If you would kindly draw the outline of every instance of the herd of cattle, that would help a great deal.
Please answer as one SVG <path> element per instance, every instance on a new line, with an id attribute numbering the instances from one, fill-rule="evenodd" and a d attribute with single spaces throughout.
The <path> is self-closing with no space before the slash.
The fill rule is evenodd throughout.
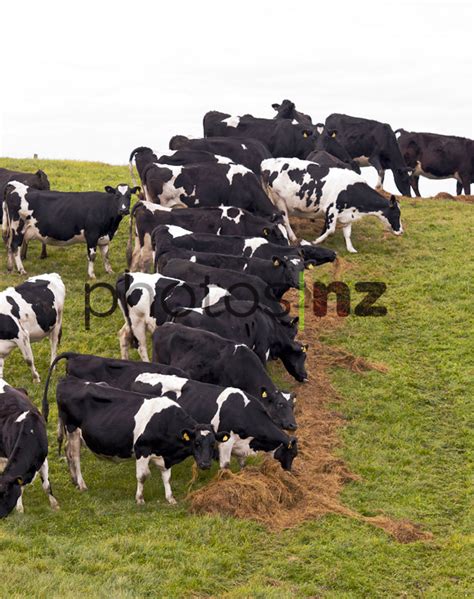
<path id="1" fill-rule="evenodd" d="M 279 359 L 289 374 L 299 383 L 308 380 L 305 364 L 307 347 L 296 339 L 299 318 L 291 318 L 283 294 L 298 287 L 303 270 L 334 261 L 336 253 L 319 245 L 341 224 L 348 252 L 355 252 L 351 239 L 352 223 L 367 215 L 377 216 L 386 229 L 399 236 L 403 231 L 398 200 L 386 198 L 370 187 L 360 175 L 360 166 L 376 167 L 381 188 L 386 168 L 392 170 L 399 192 L 410 196 L 410 184 L 418 196 L 418 176 L 458 179 L 458 192 L 469 193 L 474 170 L 474 156 L 472 140 L 399 130 L 399 140 L 388 124 L 334 113 L 323 124 L 313 125 L 310 117 L 296 110 L 292 101 L 272 105 L 277 112 L 274 120 L 212 112 L 204 116 L 204 137 L 198 140 L 176 135 L 170 141 L 170 152 L 159 157 L 148 147 L 135 148 L 130 157 L 131 180 L 134 159 L 142 187 L 121 184 L 101 192 L 51 192 L 47 176 L 41 170 L 34 174 L 0 170 L 3 239 L 7 249 L 7 268 L 23 274 L 28 242 L 36 238 L 43 243 L 41 258 L 47 258 L 46 245 L 87 244 L 88 276 L 95 279 L 94 264 L 98 247 L 107 273 L 112 273 L 108 248 L 124 216 L 131 214 L 127 258 L 129 270 L 117 277 L 116 293 L 125 321 L 119 333 L 121 360 L 57 351 L 61 335 L 66 289 L 58 273 L 33 277 L 0 293 L 0 458 L 7 464 L 0 478 L 0 517 L 22 507 L 22 489 L 39 473 L 52 507 L 57 508 L 48 475 L 46 421 L 49 413 L 48 390 L 56 364 L 65 359 L 67 375 L 56 385 L 59 447 L 65 437 L 65 451 L 72 480 L 80 490 L 86 489 L 80 466 L 81 444 L 100 456 L 115 459 L 136 458 L 137 503 L 144 503 L 143 488 L 152 461 L 160 470 L 167 500 L 174 504 L 170 483 L 171 467 L 192 455 L 198 467 L 207 469 L 216 458 L 221 468 L 227 468 L 233 455 L 243 468 L 247 456 L 259 451 L 270 453 L 288 471 L 298 452 L 294 411 L 295 395 L 278 389 L 266 371 L 267 361 Z M 4 360 L 15 347 L 21 351 L 36 383 L 40 381 L 30 344 L 47 337 L 51 340 L 51 365 L 44 390 L 42 416 L 24 390 L 11 387 L 3 379 Z M 312 243 L 297 240 L 289 216 L 322 217 L 322 230 Z M 136 347 L 143 362 L 129 361 L 129 347 Z M 147 336 L 152 335 L 152 363 L 147 350 Z M 141 199 L 131 208 L 132 195 L 139 193 Z"/>

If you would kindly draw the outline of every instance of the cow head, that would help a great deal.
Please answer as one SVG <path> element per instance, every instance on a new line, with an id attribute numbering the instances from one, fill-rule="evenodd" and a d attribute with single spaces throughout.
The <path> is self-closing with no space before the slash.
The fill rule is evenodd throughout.
<path id="1" fill-rule="evenodd" d="M 288 401 L 281 392 L 268 390 L 264 387 L 262 387 L 260 393 L 262 401 L 270 416 L 277 426 L 287 430 L 296 430 L 297 426 L 293 411 L 293 401 Z"/>
<path id="2" fill-rule="evenodd" d="M 299 284 L 299 277 L 303 267 L 303 263 L 301 259 L 284 256 L 285 257 L 272 256 L 272 263 L 275 273 L 277 273 L 277 280 L 284 282 L 292 288 L 298 288 Z"/>
<path id="3" fill-rule="evenodd" d="M 184 429 L 181 433 L 181 439 L 184 443 L 189 445 L 193 456 L 197 464 L 200 469 L 209 469 L 212 465 L 213 458 L 215 458 L 216 442 L 224 442 L 228 440 L 230 436 L 229 432 L 223 431 L 216 433 L 211 425 L 198 424 L 194 429 Z"/>
<path id="4" fill-rule="evenodd" d="M 284 470 L 291 471 L 293 461 L 298 454 L 298 445 L 297 438 L 292 436 L 288 438 L 288 442 L 279 446 L 275 451 L 273 455 L 275 459 L 279 461 L 281 465 Z"/>
<path id="5" fill-rule="evenodd" d="M 410 185 L 410 181 L 411 169 L 407 167 L 400 167 L 402 168 L 393 169 L 393 175 L 395 183 L 400 192 L 405 196 L 410 197 L 411 195 Z"/>
<path id="6" fill-rule="evenodd" d="M 273 118 L 278 119 L 289 119 L 298 123 L 308 125 L 312 125 L 312 120 L 310 116 L 301 112 L 297 111 L 295 105 L 291 100 L 284 99 L 281 104 L 275 103 L 272 104 L 272 108 L 277 112 L 277 115 Z"/>
<path id="7" fill-rule="evenodd" d="M 305 265 L 306 268 L 310 268 L 334 261 L 337 256 L 336 252 L 322 246 L 316 246 L 303 240 L 300 245 Z"/>
<path id="8" fill-rule="evenodd" d="M 116 189 L 110 186 L 105 186 L 106 193 L 113 195 L 118 207 L 118 215 L 122 216 L 126 215 L 130 213 L 131 195 L 139 192 L 141 188 L 138 186 L 131 188 L 125 184 L 119 184 Z"/>
<path id="9" fill-rule="evenodd" d="M 293 342 L 286 346 L 280 357 L 287 371 L 299 382 L 305 382 L 309 379 L 305 368 L 305 363 L 307 355 L 308 345 L 306 344 L 301 344 L 297 342 Z"/>
<path id="10" fill-rule="evenodd" d="M 14 508 L 21 494 L 21 487 L 22 481 L 19 477 L 13 478 L 6 476 L 2 476 L 0 479 L 0 518 L 6 517 Z"/>
<path id="11" fill-rule="evenodd" d="M 396 199 L 394 195 L 392 195 L 389 201 L 389 206 L 382 211 L 382 218 L 386 225 L 386 229 L 395 234 L 396 235 L 401 235 L 403 232 L 403 227 L 401 223 L 401 213 L 399 204 Z"/>

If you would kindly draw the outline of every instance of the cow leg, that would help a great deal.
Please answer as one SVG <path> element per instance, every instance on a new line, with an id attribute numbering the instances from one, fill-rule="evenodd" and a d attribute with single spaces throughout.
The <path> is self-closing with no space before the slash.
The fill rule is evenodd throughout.
<path id="1" fill-rule="evenodd" d="M 137 480 L 136 503 L 139 505 L 143 505 L 145 502 L 143 495 L 144 485 L 145 480 L 150 476 L 150 472 L 149 465 L 150 457 L 141 457 L 136 459 L 136 476 Z"/>
<path id="2" fill-rule="evenodd" d="M 219 465 L 221 469 L 229 468 L 231 459 L 232 451 L 234 444 L 234 440 L 231 434 L 231 438 L 227 441 L 219 444 L 218 448 L 219 454 Z"/>
<path id="3" fill-rule="evenodd" d="M 79 428 L 71 433 L 67 432 L 66 454 L 72 479 L 80 491 L 86 491 L 87 487 L 82 476 L 80 462 L 81 437 Z"/>
<path id="4" fill-rule="evenodd" d="M 7 270 L 10 274 L 12 272 L 13 268 L 13 254 L 10 246 L 7 249 Z"/>
<path id="5" fill-rule="evenodd" d="M 23 328 L 19 334 L 19 339 L 17 344 L 26 362 L 31 370 L 34 383 L 40 383 L 40 378 L 39 374 L 36 369 L 34 362 L 34 358 L 31 346 L 29 335 Z"/>
<path id="6" fill-rule="evenodd" d="M 470 182 L 470 176 L 468 177 L 463 175 L 462 177 L 461 175 L 461 183 L 464 190 L 465 195 L 470 195 L 470 187 L 471 189 Z"/>
<path id="7" fill-rule="evenodd" d="M 138 342 L 138 350 L 141 360 L 145 362 L 149 362 L 147 347 L 146 325 L 143 319 L 131 318 L 132 330 L 133 334 Z"/>
<path id="8" fill-rule="evenodd" d="M 119 339 L 121 355 L 121 359 L 128 360 L 129 358 L 129 350 L 131 338 L 132 333 L 128 324 L 126 322 L 120 330 L 118 335 Z"/>
<path id="9" fill-rule="evenodd" d="M 26 274 L 26 270 L 24 268 L 21 258 L 21 245 L 16 248 L 17 249 L 12 250 L 13 258 L 15 262 L 16 267 L 20 275 L 24 275 Z"/>
<path id="10" fill-rule="evenodd" d="M 23 240 L 23 242 L 21 248 L 21 256 L 22 260 L 28 259 L 27 258 L 27 252 L 28 246 L 26 240 Z"/>
<path id="11" fill-rule="evenodd" d="M 94 264 L 96 256 L 96 245 L 87 243 L 88 265 L 88 275 L 90 279 L 94 279 L 96 278 L 94 270 Z"/>
<path id="12" fill-rule="evenodd" d="M 352 226 L 351 222 L 343 227 L 343 233 L 346 245 L 348 252 L 353 253 L 357 253 L 357 251 L 353 246 L 351 240 L 351 236 Z"/>
<path id="13" fill-rule="evenodd" d="M 105 271 L 109 274 L 113 274 L 113 270 L 110 263 L 109 258 L 109 244 L 105 245 L 100 245 L 99 247 L 102 257 L 104 265 Z"/>
<path id="14" fill-rule="evenodd" d="M 40 476 L 42 483 L 42 487 L 48 496 L 49 502 L 52 509 L 55 510 L 59 509 L 59 505 L 56 499 L 53 494 L 51 485 L 49 479 L 49 472 L 48 461 L 46 458 L 39 471 Z"/>
<path id="15" fill-rule="evenodd" d="M 40 256 L 41 261 L 42 260 L 47 258 L 47 248 L 45 243 L 42 243 L 42 248 Z"/>
<path id="16" fill-rule="evenodd" d="M 320 243 L 326 239 L 330 234 L 334 234 L 335 230 L 336 230 L 337 214 L 335 207 L 331 205 L 326 211 L 325 217 L 325 221 L 322 233 L 316 240 L 312 242 L 314 246 L 315 245 Z"/>
<path id="17" fill-rule="evenodd" d="M 284 201 L 278 197 L 271 197 L 271 198 L 275 206 L 279 210 L 283 213 L 283 223 L 285 227 L 288 234 L 289 240 L 291 242 L 297 242 L 297 237 L 292 228 L 290 223 L 287 206 L 285 201 Z"/>
<path id="18" fill-rule="evenodd" d="M 0 379 L 3 379 L 4 361 L 5 357 L 4 355 L 0 355 Z"/>
<path id="19" fill-rule="evenodd" d="M 144 242 L 140 252 L 140 270 L 143 272 L 148 273 L 150 268 L 150 264 L 154 262 L 153 248 L 150 234 L 145 234 L 144 238 Z"/>
<path id="20" fill-rule="evenodd" d="M 170 504 L 174 505 L 177 503 L 173 495 L 170 483 L 171 475 L 171 468 L 166 468 L 164 460 L 162 457 L 151 457 L 152 461 L 159 470 L 160 470 L 165 491 L 165 495 L 166 499 Z"/>
<path id="21" fill-rule="evenodd" d="M 62 329 L 62 314 L 59 310 L 58 313 L 56 323 L 53 328 L 49 336 L 51 349 L 51 364 L 56 357 L 58 347 L 60 342 Z"/>
<path id="22" fill-rule="evenodd" d="M 23 498 L 23 487 L 21 487 L 20 490 L 20 495 L 17 501 L 16 506 L 16 511 L 23 514 L 24 513 Z"/>
<path id="23" fill-rule="evenodd" d="M 414 175 L 413 174 L 410 178 L 410 184 L 414 192 L 417 197 L 421 197 L 421 195 L 419 189 L 419 178 L 421 177 Z"/>

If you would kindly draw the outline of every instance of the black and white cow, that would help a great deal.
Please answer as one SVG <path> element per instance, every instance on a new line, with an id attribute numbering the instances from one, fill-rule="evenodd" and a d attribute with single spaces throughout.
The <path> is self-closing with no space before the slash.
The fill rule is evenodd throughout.
<path id="1" fill-rule="evenodd" d="M 177 135 L 170 139 L 169 146 L 171 150 L 178 150 L 185 149 L 206 151 L 216 155 L 224 156 L 230 158 L 234 163 L 243 165 L 249 169 L 257 175 L 260 175 L 260 167 L 261 161 L 272 156 L 266 145 L 256 139 L 248 138 L 237 139 L 225 137 L 218 137 L 190 139 L 184 136 Z"/>
<path id="2" fill-rule="evenodd" d="M 212 426 L 198 423 L 191 417 L 174 401 L 165 395 L 151 398 L 101 384 L 92 383 L 69 376 L 59 381 L 56 392 L 59 420 L 66 433 L 66 455 L 72 479 L 81 492 L 87 489 L 81 472 L 80 453 L 82 442 L 98 456 L 116 461 L 134 458 L 136 462 L 137 489 L 136 500 L 138 504 L 144 504 L 143 489 L 145 480 L 150 474 L 149 463 L 154 463 L 161 472 L 167 501 L 171 504 L 176 504 L 170 485 L 171 467 L 192 455 L 199 468 L 206 469 L 211 467 L 216 447 L 216 440 L 222 440 L 229 436 L 228 432 L 215 433 Z"/>
<path id="3" fill-rule="evenodd" d="M 285 256 L 281 257 L 273 256 L 271 260 L 256 258 L 251 258 L 222 254 L 216 254 L 208 252 L 196 252 L 179 248 L 174 248 L 159 257 L 157 264 L 157 271 L 161 273 L 170 260 L 179 259 L 216 268 L 228 269 L 258 277 L 271 288 L 276 298 L 280 299 L 291 288 L 298 288 L 300 275 L 303 270 L 304 264 L 302 259 L 293 259 Z"/>
<path id="4" fill-rule="evenodd" d="M 296 110 L 295 104 L 288 99 L 284 99 L 281 104 L 277 103 L 273 103 L 272 107 L 277 113 L 273 119 L 286 119 L 290 120 L 294 124 L 301 124 L 306 125 L 312 127 L 312 121 L 311 116 Z"/>
<path id="5" fill-rule="evenodd" d="M 236 387 L 260 400 L 277 423 L 284 428 L 294 429 L 293 407 L 294 403 L 294 394 L 281 392 L 275 385 L 255 353 L 248 347 L 205 330 L 192 328 L 176 323 L 165 323 L 153 333 L 153 360 L 158 367 L 167 364 L 173 364 L 188 373 L 188 378 L 206 383 L 227 387 Z"/>
<path id="6" fill-rule="evenodd" d="M 260 401 L 237 388 L 212 385 L 176 376 L 151 374 L 139 376 L 134 388 L 139 392 L 153 396 L 159 394 L 174 399 L 195 421 L 208 423 L 218 434 L 227 436 L 226 441 L 218 444 L 220 468 L 229 468 L 231 455 L 237 456 L 242 467 L 244 466 L 246 457 L 260 451 L 270 452 L 285 470 L 291 470 L 292 463 L 297 454 L 297 438 L 286 435 L 273 415 L 266 410 Z M 283 419 L 276 414 L 278 420 L 285 420 L 291 430 L 296 430 L 296 424 L 288 404 L 284 401 L 288 414 L 287 418 Z"/>
<path id="7" fill-rule="evenodd" d="M 5 188 L 9 182 L 15 180 L 35 189 L 42 190 L 50 190 L 50 182 L 45 172 L 41 170 L 37 170 L 36 173 L 27 173 L 15 171 L 3 168 L 0 168 L 0 204 L 2 204 L 5 193 Z M 40 256 L 41 260 L 47 258 L 47 253 L 45 244 L 42 244 L 42 251 Z M 22 249 L 22 258 L 26 258 L 27 250 L 27 244 L 25 243 Z M 3 218 L 3 210 L 0 210 L 0 224 L 2 224 Z"/>
<path id="8" fill-rule="evenodd" d="M 133 271 L 141 270 L 147 271 L 152 256 L 151 235 L 156 226 L 167 224 L 176 225 L 196 232 L 223 235 L 263 236 L 273 243 L 281 245 L 288 245 L 288 239 L 285 227 L 277 222 L 282 221 L 282 216 L 275 214 L 273 222 L 242 209 L 230 206 L 195 208 L 173 210 L 154 203 L 144 201 L 136 203 L 131 212 L 129 238 L 127 249 L 127 259 L 129 268 Z M 135 246 L 132 253 L 133 235 L 135 231 Z"/>
<path id="9" fill-rule="evenodd" d="M 257 118 L 247 115 L 241 117 L 215 111 L 210 111 L 204 117 L 204 136 L 210 138 L 216 136 L 220 137 L 255 138 L 265 144 L 273 157 L 286 156 L 304 158 L 314 149 L 314 129 L 312 125 L 293 124 L 289 119 L 273 119 Z"/>
<path id="10" fill-rule="evenodd" d="M 12 269 L 12 256 L 20 274 L 26 274 L 21 260 L 20 249 L 23 242 L 36 238 L 49 245 L 66 246 L 77 243 L 86 243 L 88 255 L 88 273 L 90 278 L 95 278 L 94 265 L 97 246 L 101 251 L 106 272 L 113 273 L 109 260 L 109 245 L 115 234 L 124 215 L 128 214 L 130 209 L 131 195 L 139 191 L 138 187 L 131 188 L 123 183 L 116 188 L 105 186 L 106 193 L 94 192 L 75 192 L 37 191 L 17 181 L 8 183 L 3 209 L 4 211 L 3 236 L 8 248 L 8 270 Z"/>
<path id="11" fill-rule="evenodd" d="M 61 335 L 62 321 L 66 290 L 61 278 L 57 273 L 51 273 L 29 278 L 23 283 L 14 288 L 10 287 L 0 293 L 0 378 L 3 378 L 4 360 L 14 348 L 18 347 L 31 370 L 34 382 L 40 382 L 40 378 L 35 366 L 31 343 L 49 337 L 51 346 L 51 362 L 55 359 Z"/>
<path id="12" fill-rule="evenodd" d="M 42 416 L 23 390 L 12 388 L 0 377 L 0 459 L 5 466 L 0 476 L 0 518 L 7 516 L 16 507 L 18 511 L 23 512 L 22 493 L 24 487 L 33 481 L 37 473 L 39 473 L 44 491 L 47 493 L 50 504 L 53 509 L 58 509 L 59 505 L 53 494 L 49 479 L 48 464 L 48 442 L 45 422 Z"/>
<path id="13" fill-rule="evenodd" d="M 395 183 L 401 194 L 410 197 L 409 170 L 404 161 L 394 133 L 389 124 L 373 120 L 334 113 L 328 116 L 325 123 L 325 128 L 329 133 L 336 132 L 337 139 L 353 159 L 361 166 L 373 166 L 379 175 L 377 187 L 382 188 L 386 168 L 392 170 Z"/>
<path id="14" fill-rule="evenodd" d="M 208 308 L 184 308 L 178 311 L 170 320 L 190 327 L 206 330 L 232 340 L 236 343 L 242 343 L 254 351 L 264 365 L 268 360 L 280 359 L 290 375 L 300 382 L 306 382 L 307 374 L 304 366 L 306 358 L 307 346 L 299 343 L 294 340 L 298 318 L 278 318 L 269 313 L 267 309 L 253 302 L 239 300 L 229 297 Z"/>
<path id="15" fill-rule="evenodd" d="M 278 209 L 285 212 L 286 223 L 289 227 L 289 215 L 307 216 L 319 213 L 323 215 L 325 220 L 322 233 L 313 243 L 319 244 L 335 231 L 338 221 L 342 226 L 347 249 L 351 253 L 356 252 L 351 241 L 351 229 L 354 222 L 367 215 L 379 217 L 386 229 L 399 236 L 403 231 L 400 219 L 400 208 L 393 195 L 390 202 L 369 186 L 361 176 L 351 170 L 322 166 L 313 162 L 281 158 L 279 159 L 268 159 L 262 163 L 262 175 L 268 187 L 269 194 Z M 289 231 L 290 240 L 296 239 L 295 233 Z"/>
<path id="16" fill-rule="evenodd" d="M 49 414 L 48 393 L 51 378 L 57 364 L 62 360 L 66 360 L 66 373 L 77 378 L 97 383 L 102 382 L 126 390 L 131 390 L 132 385 L 140 374 L 147 373 L 177 375 L 185 378 L 188 374 L 179 368 L 168 365 L 107 358 L 88 354 L 81 354 L 73 352 L 63 352 L 55 358 L 50 367 L 46 381 L 43 395 L 42 410 L 46 420 Z"/>
<path id="17" fill-rule="evenodd" d="M 212 305 L 228 294 L 228 291 L 214 285 L 194 285 L 190 283 L 158 274 L 134 273 L 126 273 L 118 277 L 116 285 L 116 292 L 119 306 L 123 314 L 125 322 L 119 333 L 121 355 L 122 359 L 128 359 L 129 346 L 136 343 L 140 357 L 145 362 L 149 362 L 147 347 L 147 333 L 153 333 L 156 328 L 175 314 L 177 309 L 183 306 L 204 307 Z"/>
<path id="18" fill-rule="evenodd" d="M 180 259 L 173 259 L 160 272 L 165 276 L 182 280 L 195 285 L 214 285 L 228 291 L 229 294 L 238 299 L 257 302 L 268 307 L 274 315 L 284 314 L 285 310 L 280 304 L 270 287 L 259 278 L 249 274 L 232 270 L 207 266 Z"/>
<path id="19" fill-rule="evenodd" d="M 166 207 L 181 207 L 236 206 L 270 219 L 275 217 L 276 210 L 264 192 L 259 178 L 251 171 L 244 166 L 231 163 L 230 159 L 219 157 L 219 164 L 211 162 L 178 166 L 154 163 L 147 166 L 142 174 L 142 182 L 145 196 L 148 201 L 158 203 Z"/>
<path id="20" fill-rule="evenodd" d="M 265 237 L 250 237 L 200 234 L 172 225 L 161 225 L 152 232 L 152 246 L 155 253 L 155 271 L 160 256 L 174 248 L 180 248 L 193 251 L 212 252 L 245 257 L 256 257 L 264 259 L 283 258 L 287 257 L 295 261 L 297 266 L 303 258 L 305 266 L 321 264 L 334 261 L 336 257 L 336 253 L 323 247 L 313 247 L 309 245 L 304 245 L 293 247 L 286 247 L 271 243 Z"/>
<path id="21" fill-rule="evenodd" d="M 416 196 L 420 197 L 419 186 L 419 175 L 432 179 L 439 179 L 454 178 L 457 182 L 457 194 L 461 194 L 463 189 L 465 194 L 470 194 L 471 184 L 474 180 L 474 140 L 455 136 L 426 133 L 409 132 L 403 129 L 397 129 L 395 132 L 401 152 L 407 166 L 413 169 L 410 182 Z"/>

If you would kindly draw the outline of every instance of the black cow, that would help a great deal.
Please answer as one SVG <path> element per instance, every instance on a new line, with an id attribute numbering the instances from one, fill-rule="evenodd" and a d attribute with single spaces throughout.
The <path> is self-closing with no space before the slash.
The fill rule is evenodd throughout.
<path id="1" fill-rule="evenodd" d="M 250 237 L 215 235 L 193 233 L 189 230 L 167 225 L 161 225 L 152 232 L 152 246 L 155 252 L 155 269 L 160 256 L 174 248 L 181 248 L 201 252 L 214 252 L 236 256 L 251 257 L 257 257 L 265 259 L 272 259 L 276 257 L 281 259 L 288 257 L 296 261 L 303 259 L 306 266 L 321 264 L 334 261 L 336 257 L 336 253 L 323 247 L 314 247 L 307 245 L 292 247 L 285 247 L 270 243 L 264 237 Z"/>
<path id="2" fill-rule="evenodd" d="M 343 165 L 342 168 L 349 168 L 360 175 L 361 171 L 357 162 L 353 160 L 345 148 L 338 140 L 336 131 L 329 131 L 324 128 L 324 124 L 316 127 L 314 150 L 306 157 L 306 160 L 321 163 L 322 160 L 324 164 L 331 166 Z"/>
<path id="3" fill-rule="evenodd" d="M 66 360 L 66 373 L 77 378 L 98 383 L 103 382 L 122 389 L 131 389 L 133 383 L 139 375 L 145 372 L 150 373 L 175 375 L 183 377 L 188 376 L 183 370 L 169 365 L 115 359 L 86 354 L 81 354 L 73 352 L 63 352 L 55 358 L 51 365 L 46 381 L 43 395 L 42 410 L 46 420 L 49 414 L 48 393 L 51 378 L 57 364 L 62 360 Z"/>
<path id="4" fill-rule="evenodd" d="M 474 141 L 463 137 L 426 133 L 409 132 L 403 129 L 397 129 L 395 132 L 401 152 L 407 166 L 413 169 L 410 182 L 416 196 L 420 197 L 419 186 L 419 175 L 432 179 L 438 179 L 455 178 L 457 182 L 457 195 L 461 194 L 463 188 L 465 194 L 470 194 L 471 183 L 474 179 Z"/>
<path id="5" fill-rule="evenodd" d="M 214 111 L 207 113 L 204 117 L 204 136 L 210 138 L 217 136 L 221 137 L 252 138 L 260 140 L 269 150 L 273 157 L 284 156 L 304 158 L 314 149 L 314 130 L 313 126 L 294 124 L 287 119 L 273 119 L 257 118 L 247 115 L 240 117 Z"/>
<path id="6" fill-rule="evenodd" d="M 292 124 L 302 124 L 308 126 L 312 126 L 312 121 L 311 116 L 301 112 L 297 111 L 294 103 L 288 99 L 284 99 L 281 104 L 275 103 L 272 104 L 272 107 L 277 113 L 273 119 L 288 119 L 294 123 Z"/>
<path id="7" fill-rule="evenodd" d="M 271 260 L 256 258 L 251 258 L 222 254 L 216 254 L 208 252 L 196 252 L 179 248 L 173 248 L 160 256 L 157 262 L 157 270 L 161 273 L 169 261 L 175 259 L 180 259 L 212 267 L 233 270 L 258 277 L 271 288 L 276 298 L 280 299 L 291 288 L 299 288 L 299 277 L 304 267 L 303 259 L 273 256 Z"/>
<path id="8" fill-rule="evenodd" d="M 398 189 L 404 196 L 410 196 L 409 171 L 403 159 L 394 133 L 390 125 L 373 120 L 334 113 L 328 116 L 325 122 L 325 127 L 328 132 L 337 132 L 337 139 L 353 159 L 361 166 L 373 166 L 377 171 L 379 177 L 377 187 L 382 188 L 386 169 L 391 169 Z"/>
<path id="9" fill-rule="evenodd" d="M 186 372 L 189 378 L 206 383 L 228 387 L 236 387 L 261 400 L 275 421 L 284 428 L 294 428 L 293 406 L 294 394 L 279 391 L 256 355 L 250 348 L 243 344 L 236 344 L 233 340 L 227 339 L 206 330 L 192 328 L 176 323 L 165 323 L 153 333 L 153 361 L 158 362 L 157 366 L 164 364 L 174 364 Z"/>
<path id="10" fill-rule="evenodd" d="M 16 180 L 32 188 L 39 190 L 50 190 L 50 182 L 45 172 L 41 170 L 37 170 L 36 173 L 27 173 L 9 170 L 10 169 L 0 168 L 0 204 L 2 204 L 7 184 L 11 181 Z M 42 244 L 42 249 L 40 259 L 44 259 L 47 258 L 46 244 Z M 27 254 L 27 244 L 25 243 L 22 249 L 22 258 L 25 259 Z M 3 218 L 3 210 L 0 210 L 0 224 L 2 224 Z"/>
<path id="11" fill-rule="evenodd" d="M 129 159 L 129 168 L 132 181 L 135 186 L 136 182 L 134 177 L 133 166 L 133 159 L 135 159 L 136 167 L 141 180 L 142 178 L 142 174 L 146 166 L 151 163 L 157 162 L 158 158 L 151 148 L 142 146 L 134 149 L 131 153 Z"/>
<path id="12" fill-rule="evenodd" d="M 165 396 L 151 398 L 105 385 L 92 383 L 69 376 L 58 381 L 56 393 L 60 426 L 64 427 L 66 435 L 66 455 L 71 477 L 81 492 L 87 489 L 81 472 L 80 461 L 80 451 L 82 442 L 99 457 L 117 460 L 136 458 L 137 487 L 136 500 L 139 505 L 144 503 L 143 492 L 144 482 L 150 474 L 149 463 L 153 462 L 161 472 L 167 502 L 176 504 L 170 485 L 171 467 L 192 455 L 200 469 L 210 469 L 216 446 L 216 441 L 230 436 L 227 432 L 215 433 L 212 426 L 198 423 L 192 418 L 174 401 Z"/>
<path id="13" fill-rule="evenodd" d="M 45 421 L 37 409 L 27 396 L 25 391 L 11 387 L 0 377 L 0 460 L 6 462 L 5 468 L 0 475 L 0 518 L 7 516 L 16 507 L 18 511 L 23 512 L 22 493 L 24 487 L 33 481 L 37 473 L 39 473 L 44 491 L 47 493 L 50 504 L 53 509 L 58 509 L 59 505 L 53 494 L 49 480 L 48 463 L 48 442 Z"/>
<path id="14" fill-rule="evenodd" d="M 164 276 L 160 274 L 126 273 L 118 277 L 116 285 L 116 292 L 119 306 L 123 314 L 125 322 L 119 333 L 121 357 L 127 360 L 129 347 L 136 344 L 140 356 L 143 361 L 148 362 L 147 339 L 147 333 L 153 333 L 156 327 L 168 320 L 181 306 L 204 307 L 212 305 L 224 296 L 228 295 L 228 291 L 213 285 L 194 285 L 181 280 Z"/>
<path id="15" fill-rule="evenodd" d="M 241 164 L 249 169 L 257 175 L 260 175 L 260 163 L 266 158 L 271 157 L 271 153 L 265 145 L 257 139 L 247 138 L 237 139 L 225 137 L 218 137 L 190 139 L 184 136 L 177 135 L 170 139 L 169 146 L 171 150 L 178 150 L 185 149 L 206 151 L 216 155 L 225 156 L 231 159 L 235 164 Z"/>
<path id="16" fill-rule="evenodd" d="M 298 318 L 284 320 L 269 314 L 267 310 L 254 302 L 243 301 L 232 298 L 226 298 L 208 308 L 184 308 L 169 320 L 191 327 L 200 328 L 215 333 L 225 338 L 231 339 L 237 343 L 243 343 L 255 352 L 264 365 L 268 359 L 280 359 L 291 376 L 300 382 L 307 381 L 307 374 L 304 367 L 306 357 L 307 345 L 302 345 L 294 340 Z"/>
<path id="17" fill-rule="evenodd" d="M 40 341 L 49 336 L 51 348 L 51 362 L 55 358 L 61 335 L 63 314 L 66 290 L 61 278 L 57 273 L 50 273 L 30 278 L 14 288 L 10 287 L 0 293 L 0 378 L 3 377 L 4 358 L 14 349 L 18 348 L 31 370 L 34 382 L 39 383 L 40 378 L 35 366 L 31 343 Z"/>
<path id="18" fill-rule="evenodd" d="M 113 273 L 109 260 L 109 245 L 115 234 L 124 215 L 128 214 L 130 209 L 131 195 L 139 191 L 139 187 L 130 188 L 127 184 L 122 184 L 115 188 L 105 186 L 106 193 L 94 192 L 72 192 L 40 191 L 34 190 L 19 182 L 15 181 L 8 184 L 4 204 L 4 211 L 7 220 L 3 224 L 3 236 L 8 248 L 8 270 L 12 269 L 12 256 L 21 275 L 25 273 L 20 254 L 20 250 L 23 240 L 38 239 L 47 244 L 65 246 L 82 242 L 87 244 L 88 262 L 88 273 L 90 278 L 95 278 L 94 265 L 97 247 L 99 247 L 102 255 L 106 272 Z"/>
<path id="19" fill-rule="evenodd" d="M 247 456 L 259 451 L 264 451 L 273 455 L 285 470 L 290 470 L 294 458 L 297 454 L 297 441 L 295 437 L 288 437 L 266 410 L 260 401 L 237 388 L 212 385 L 185 378 L 166 375 L 153 374 L 140 376 L 134 386 L 137 391 L 152 396 L 161 395 L 172 398 L 196 421 L 208 423 L 219 434 L 227 437 L 226 442 L 218 444 L 220 468 L 229 468 L 231 455 L 235 455 L 243 466 Z M 296 425 L 288 404 L 284 403 L 288 413 L 287 422 L 291 429 L 295 431 Z"/>
<path id="20" fill-rule="evenodd" d="M 213 234 L 250 236 L 257 235 L 265 237 L 270 241 L 282 245 L 289 245 L 285 227 L 277 222 L 282 221 L 282 216 L 275 214 L 273 222 L 240 208 L 229 206 L 172 210 L 151 202 L 136 202 L 131 211 L 129 238 L 127 248 L 127 260 L 129 268 L 133 271 L 141 270 L 147 272 L 152 252 L 151 235 L 156 226 L 167 224 L 176 225 L 196 232 Z M 132 253 L 133 235 L 135 230 L 135 246 Z"/>
<path id="21" fill-rule="evenodd" d="M 219 163 L 210 162 L 180 166 L 169 165 L 149 164 L 142 174 L 142 180 L 145 196 L 148 201 L 158 203 L 166 207 L 183 207 L 236 206 L 270 219 L 277 213 L 273 205 L 266 195 L 259 179 L 255 174 L 244 166 L 231 163 L 222 163 L 223 157 Z"/>

